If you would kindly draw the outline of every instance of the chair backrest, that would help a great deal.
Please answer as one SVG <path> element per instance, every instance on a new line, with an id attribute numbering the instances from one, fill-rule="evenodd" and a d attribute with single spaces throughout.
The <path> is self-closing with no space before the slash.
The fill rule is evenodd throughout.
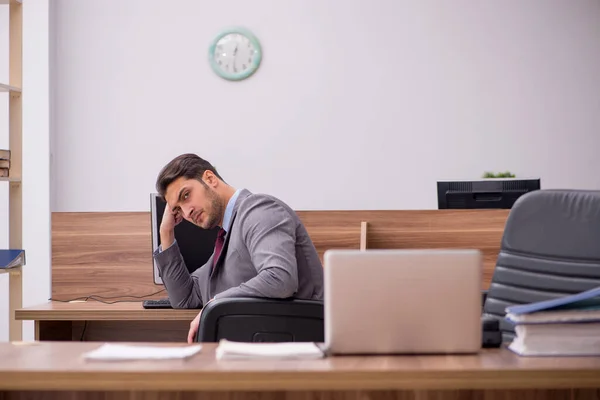
<path id="1" fill-rule="evenodd" d="M 517 200 L 510 212 L 505 227 L 497 262 L 483 310 L 484 316 L 499 319 L 504 341 L 508 341 L 514 339 L 514 328 L 505 318 L 505 308 L 510 305 L 530 303 L 569 295 L 600 286 L 600 191 L 568 190 L 539 190 L 526 194 Z"/>
<path id="2" fill-rule="evenodd" d="M 224 298 L 209 302 L 202 312 L 197 338 L 197 342 L 217 342 L 221 339 L 243 342 L 324 342 L 324 315 L 323 302 L 311 300 L 287 299 L 241 298 Z"/>

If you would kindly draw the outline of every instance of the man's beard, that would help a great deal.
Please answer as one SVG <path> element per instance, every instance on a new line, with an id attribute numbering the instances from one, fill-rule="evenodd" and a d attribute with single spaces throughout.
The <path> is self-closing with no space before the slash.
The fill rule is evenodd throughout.
<path id="1" fill-rule="evenodd" d="M 207 188 L 207 192 L 210 198 L 211 206 L 211 211 L 210 215 L 207 215 L 207 220 L 202 228 L 207 229 L 211 229 L 216 227 L 219 223 L 221 218 L 224 214 L 224 207 L 216 193 L 211 189 Z"/>

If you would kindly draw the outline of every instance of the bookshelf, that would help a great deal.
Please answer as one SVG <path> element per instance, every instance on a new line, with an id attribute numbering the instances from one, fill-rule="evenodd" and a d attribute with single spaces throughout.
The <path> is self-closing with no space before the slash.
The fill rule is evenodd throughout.
<path id="1" fill-rule="evenodd" d="M 0 183 L 9 185 L 9 249 L 22 249 L 22 129 L 22 98 L 21 94 L 22 80 L 22 2 L 17 0 L 0 0 L 0 7 L 8 7 L 9 11 L 9 82 L 0 82 L 0 92 L 4 92 L 9 98 L 9 119 L 8 124 L 10 159 L 10 165 L 9 176 L 0 178 Z M 22 322 L 15 319 L 15 310 L 22 307 L 22 271 L 21 267 L 2 271 L 9 274 L 9 341 L 15 341 L 22 340 Z"/>
<path id="2" fill-rule="evenodd" d="M 11 92 L 20 93 L 21 91 L 21 89 L 19 88 L 4 84 L 0 83 L 0 92 Z"/>

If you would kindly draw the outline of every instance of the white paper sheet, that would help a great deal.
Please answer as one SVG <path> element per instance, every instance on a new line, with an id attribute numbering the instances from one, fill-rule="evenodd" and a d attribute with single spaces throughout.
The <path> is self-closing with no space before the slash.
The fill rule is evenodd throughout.
<path id="1" fill-rule="evenodd" d="M 201 351 L 201 345 L 196 345 L 181 347 L 124 345 L 120 344 L 104 344 L 104 345 L 83 355 L 85 359 L 92 360 L 114 360 L 118 361 L 125 360 L 155 360 L 178 359 L 183 359 L 191 356 Z"/>
<path id="2" fill-rule="evenodd" d="M 267 343 L 249 343 L 233 342 L 225 340 L 221 340 L 216 351 L 216 356 L 217 360 L 236 359 L 312 359 L 324 357 L 324 353 L 315 343 L 305 342 Z"/>

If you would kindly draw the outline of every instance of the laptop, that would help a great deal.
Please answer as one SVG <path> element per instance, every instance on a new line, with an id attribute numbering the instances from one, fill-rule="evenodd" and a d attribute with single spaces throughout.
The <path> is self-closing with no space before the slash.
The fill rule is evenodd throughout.
<path id="1" fill-rule="evenodd" d="M 330 354 L 454 354 L 478 352 L 482 345 L 481 310 L 482 305 L 481 288 L 483 263 L 481 253 L 477 250 L 440 250 L 436 249 L 412 250 L 329 250 L 324 254 L 324 285 L 325 350 Z"/>

